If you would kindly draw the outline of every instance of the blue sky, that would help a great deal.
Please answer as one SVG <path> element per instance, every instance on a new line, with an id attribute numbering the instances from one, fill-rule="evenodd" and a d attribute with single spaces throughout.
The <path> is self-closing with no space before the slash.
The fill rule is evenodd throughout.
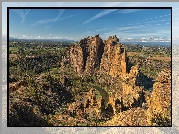
<path id="1" fill-rule="evenodd" d="M 78 40 L 81 38 L 88 36 L 93 36 L 99 33 L 102 38 L 106 38 L 111 35 L 116 35 L 123 38 L 143 38 L 151 36 L 170 37 L 171 33 L 171 13 L 170 9 L 10 9 L 9 16 L 10 17 L 9 22 L 9 35 L 13 37 L 22 38 L 62 38 Z"/>
<path id="2" fill-rule="evenodd" d="M 118 11 L 120 10 L 109 11 L 97 10 L 89 12 L 83 11 L 76 11 L 60 10 L 44 12 L 39 11 L 27 10 L 12 11 L 12 21 L 10 25 L 10 36 L 21 38 L 39 38 L 65 38 L 78 40 L 89 35 L 93 36 L 99 33 L 102 38 L 107 38 L 108 36 L 116 34 L 118 36 L 124 38 L 137 38 L 148 37 L 154 35 L 161 37 L 170 37 L 170 11 L 159 11 L 155 12 L 151 10 L 134 10 Z M 7 25 L 6 18 L 7 12 L 5 7 L 26 7 L 31 6 L 42 7 L 46 6 L 51 7 L 64 7 L 77 6 L 81 7 L 85 6 L 96 7 L 115 7 L 113 6 L 122 7 L 160 7 L 172 7 L 172 13 L 173 19 L 172 26 L 173 36 L 179 37 L 179 29 L 178 25 L 179 15 L 178 13 L 179 9 L 179 3 L 175 2 L 137 2 L 86 2 L 88 3 L 80 2 L 77 4 L 74 2 L 69 3 L 65 2 L 2 2 L 2 17 L 5 19 L 2 19 L 2 34 L 7 34 L 6 25 Z"/>

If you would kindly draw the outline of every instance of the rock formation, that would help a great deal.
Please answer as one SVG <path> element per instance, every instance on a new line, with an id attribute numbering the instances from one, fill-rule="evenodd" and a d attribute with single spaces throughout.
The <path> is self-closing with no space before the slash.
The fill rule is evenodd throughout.
<path id="1" fill-rule="evenodd" d="M 21 88 L 22 87 L 23 87 L 27 84 L 23 81 L 17 81 L 19 82 L 14 82 L 10 84 L 9 85 L 9 93 L 11 93 Z"/>
<path id="2" fill-rule="evenodd" d="M 70 62 L 75 71 L 79 73 L 77 74 L 81 74 L 83 71 L 84 66 L 83 55 L 83 51 L 80 45 L 73 45 L 75 46 L 71 46 L 69 51 L 70 53 Z"/>
<path id="3" fill-rule="evenodd" d="M 119 39 L 115 36 L 109 36 L 108 40 L 103 40 L 97 35 L 94 37 L 90 36 L 81 40 L 77 45 L 74 45 L 69 48 L 68 58 L 64 58 L 62 62 L 63 67 L 67 62 L 76 71 L 79 76 L 88 75 L 96 75 L 99 77 L 98 82 L 102 85 L 110 85 L 113 89 L 108 90 L 109 92 L 107 101 L 102 96 L 97 99 L 96 94 L 95 86 L 94 85 L 84 97 L 83 102 L 75 102 L 69 106 L 69 111 L 72 111 L 72 113 L 77 110 L 75 113 L 80 113 L 84 116 L 91 118 L 95 117 L 102 117 L 112 119 L 108 122 L 106 122 L 107 125 L 112 124 L 112 125 L 117 124 L 113 122 L 119 121 L 118 125 L 136 125 L 153 125 L 153 121 L 158 125 L 157 118 L 158 120 L 162 119 L 166 125 L 170 121 L 169 108 L 171 101 L 171 88 L 170 79 L 171 81 L 170 73 L 166 71 L 161 72 L 156 80 L 157 81 L 153 86 L 153 90 L 152 94 L 148 91 L 144 91 L 144 87 L 141 87 L 140 79 L 142 78 L 139 69 L 139 65 L 131 66 L 130 65 L 125 48 L 123 44 L 119 43 Z M 127 115 L 127 119 L 125 122 L 122 118 Z M 138 119 L 135 118 L 138 117 Z"/>
<path id="4" fill-rule="evenodd" d="M 143 94 L 143 89 L 138 86 L 139 76 L 139 67 L 138 65 L 130 67 L 129 67 L 127 54 L 125 48 L 124 44 L 119 43 L 119 39 L 115 36 L 109 36 L 109 38 L 108 39 L 103 41 L 99 36 L 100 35 L 96 35 L 95 37 L 90 36 L 86 38 L 80 40 L 80 42 L 76 45 L 70 47 L 69 52 L 69 62 L 70 64 L 78 74 L 79 75 L 92 75 L 96 73 L 100 75 L 108 75 L 112 77 L 112 78 L 116 78 L 119 79 L 115 81 L 120 81 L 122 89 L 122 93 L 121 91 L 117 92 L 120 94 L 113 94 L 115 95 L 109 97 L 108 107 L 109 106 L 110 106 L 114 113 L 119 112 L 126 109 L 126 110 L 133 107 L 141 106 L 143 101 L 144 101 Z M 62 61 L 66 61 L 68 60 L 64 60 Z M 119 85 L 116 85 L 117 86 L 119 87 Z M 101 80 L 100 78 L 99 81 Z"/>
<path id="5" fill-rule="evenodd" d="M 78 45 L 71 46 L 69 50 L 69 57 L 71 66 L 73 67 L 76 72 L 80 75 L 83 73 L 88 74 L 94 74 L 94 71 L 98 68 L 99 68 L 100 63 L 102 54 L 103 54 L 103 50 L 104 46 L 103 40 L 99 37 L 99 35 L 94 36 L 96 37 L 92 37 L 90 36 L 86 38 L 82 39 L 79 41 Z"/>
<path id="6" fill-rule="evenodd" d="M 157 78 L 156 81 L 153 86 L 153 90 L 149 101 L 148 102 L 149 108 L 147 109 L 148 121 L 150 125 L 162 125 L 160 126 L 168 125 L 172 125 L 170 124 L 171 122 L 171 72 L 166 70 L 164 70 L 159 73 Z M 162 123 L 161 121 L 162 119 Z"/>
<path id="7" fill-rule="evenodd" d="M 69 50 L 69 56 L 70 64 L 79 75 L 83 74 L 87 74 L 91 75 L 97 72 L 98 71 L 102 73 L 108 74 L 114 77 L 120 76 L 122 72 L 123 73 L 127 73 L 127 56 L 124 45 L 121 44 L 116 36 L 109 36 L 108 40 L 104 40 L 104 41 L 98 36 L 100 35 L 96 35 L 95 37 L 90 36 L 86 38 L 80 40 L 78 44 L 76 45 L 71 46 Z"/>
<path id="8" fill-rule="evenodd" d="M 126 73 L 127 69 L 127 57 L 125 49 L 123 45 L 117 42 L 118 40 L 116 36 L 112 37 L 110 36 L 107 41 L 103 41 L 105 42 L 104 52 L 102 56 L 100 67 L 100 72 L 103 73 L 108 74 L 114 77 L 121 76 L 121 73 Z"/>
<path id="9" fill-rule="evenodd" d="M 83 101 L 79 102 L 80 101 L 76 101 L 70 104 L 69 103 L 68 110 L 69 111 L 70 111 L 72 115 L 78 115 L 78 116 L 87 118 L 100 117 L 101 113 L 105 111 L 105 104 L 103 99 L 101 98 L 103 97 L 96 98 L 96 93 L 95 89 L 91 88 L 89 91 L 89 92 L 83 94 Z"/>
<path id="10" fill-rule="evenodd" d="M 131 109 L 118 114 L 114 115 L 112 119 L 108 121 L 101 125 L 102 126 L 148 126 L 146 119 L 147 119 L 146 111 L 143 109 L 139 107 L 137 108 L 133 108 Z"/>

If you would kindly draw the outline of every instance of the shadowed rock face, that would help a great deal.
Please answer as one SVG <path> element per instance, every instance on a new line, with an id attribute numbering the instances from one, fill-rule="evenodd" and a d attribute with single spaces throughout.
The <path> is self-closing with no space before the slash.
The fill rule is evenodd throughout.
<path id="1" fill-rule="evenodd" d="M 81 75 L 82 73 L 89 74 L 89 75 L 94 74 L 95 70 L 97 70 L 98 69 L 100 65 L 101 59 L 104 49 L 104 45 L 103 41 L 99 36 L 99 35 L 94 36 L 96 37 L 92 37 L 90 36 L 86 38 L 80 40 L 78 44 L 79 45 L 71 46 L 69 50 L 70 63 L 71 65 L 78 74 Z"/>

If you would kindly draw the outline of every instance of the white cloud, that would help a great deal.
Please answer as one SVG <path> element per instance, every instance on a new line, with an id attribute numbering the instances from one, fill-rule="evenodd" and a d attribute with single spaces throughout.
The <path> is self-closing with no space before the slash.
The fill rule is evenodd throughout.
<path id="1" fill-rule="evenodd" d="M 96 32 L 93 31 L 87 31 L 82 35 L 92 35 Z"/>
<path id="2" fill-rule="evenodd" d="M 140 11 L 143 9 L 125 9 L 120 12 L 125 13 L 130 13 Z"/>
<path id="3" fill-rule="evenodd" d="M 106 30 L 106 28 L 104 28 L 102 29 L 95 30 L 98 32 Z"/>
<path id="4" fill-rule="evenodd" d="M 22 35 L 23 38 L 27 38 L 29 36 L 25 35 Z"/>
<path id="5" fill-rule="evenodd" d="M 103 11 L 97 14 L 83 23 L 84 24 L 85 24 L 97 19 L 109 14 L 110 13 L 116 11 L 118 9 L 106 9 L 108 10 L 103 10 Z"/>
<path id="6" fill-rule="evenodd" d="M 52 21 L 52 23 L 56 22 L 63 13 L 65 11 L 63 8 L 61 11 L 60 9 L 58 15 L 54 18 L 50 19 L 40 20 L 32 24 L 32 26 L 35 26 L 40 24 L 44 24 L 51 23 Z M 49 28 L 51 26 L 46 26 L 45 30 L 47 27 Z"/>
<path id="7" fill-rule="evenodd" d="M 20 23 L 19 24 L 23 23 L 22 24 L 26 21 L 25 20 L 27 15 L 29 14 L 30 10 L 29 8 L 29 10 L 27 9 L 26 8 L 25 13 L 23 12 L 24 10 L 19 11 L 21 12 L 21 16 L 20 16 L 22 19 Z"/>
<path id="8" fill-rule="evenodd" d="M 23 24 L 25 21 L 27 15 L 29 14 L 30 10 L 31 9 L 11 9 L 11 11 L 15 12 L 21 19 L 20 23 L 18 24 Z"/>

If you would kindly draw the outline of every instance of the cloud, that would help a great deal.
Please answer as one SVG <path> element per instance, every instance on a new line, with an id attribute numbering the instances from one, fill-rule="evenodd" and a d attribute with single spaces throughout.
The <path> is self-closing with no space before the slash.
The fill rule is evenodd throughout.
<path id="1" fill-rule="evenodd" d="M 29 36 L 23 35 L 22 36 L 23 38 L 27 38 Z"/>
<path id="2" fill-rule="evenodd" d="M 21 19 L 20 23 L 19 24 L 19 25 L 24 23 L 27 15 L 29 14 L 30 10 L 31 9 L 10 9 L 17 14 Z"/>
<path id="3" fill-rule="evenodd" d="M 139 26 L 133 25 L 135 26 L 127 26 L 116 28 L 112 30 L 109 32 L 103 33 L 106 35 L 115 35 L 115 33 L 123 32 L 128 31 L 133 31 L 138 30 L 147 26 L 142 25 L 137 25 Z"/>
<path id="4" fill-rule="evenodd" d="M 122 13 L 130 13 L 140 11 L 143 9 L 125 9 L 120 12 Z"/>
<path id="5" fill-rule="evenodd" d="M 59 10 L 59 12 L 57 16 L 55 18 L 43 20 L 40 20 L 32 24 L 31 26 L 34 26 L 42 24 L 52 23 L 56 22 L 63 13 L 65 10 L 63 9 L 61 10 Z"/>
<path id="6" fill-rule="evenodd" d="M 83 25 L 84 24 L 81 24 L 77 26 L 69 29 L 70 30 L 72 30 L 79 27 Z"/>
<path id="7" fill-rule="evenodd" d="M 106 28 L 104 28 L 102 29 L 95 30 L 98 32 L 106 30 Z"/>
<path id="8" fill-rule="evenodd" d="M 88 20 L 83 23 L 84 24 L 85 24 L 97 19 L 109 14 L 110 13 L 116 11 L 118 9 L 106 9 L 108 10 L 103 10 L 103 11 L 97 14 Z"/>
<path id="9" fill-rule="evenodd" d="M 76 15 L 72 15 L 62 18 L 60 17 L 64 11 L 64 10 L 60 12 L 59 13 L 57 16 L 57 17 L 51 19 L 43 20 L 38 21 L 32 24 L 31 26 L 42 25 L 42 24 L 46 24 L 44 27 L 44 29 L 48 31 L 48 29 L 50 29 L 55 22 L 65 20 L 71 18 L 75 16 L 78 16 Z M 71 30 L 74 28 L 69 29 Z M 49 24 L 50 23 L 52 24 Z"/>

